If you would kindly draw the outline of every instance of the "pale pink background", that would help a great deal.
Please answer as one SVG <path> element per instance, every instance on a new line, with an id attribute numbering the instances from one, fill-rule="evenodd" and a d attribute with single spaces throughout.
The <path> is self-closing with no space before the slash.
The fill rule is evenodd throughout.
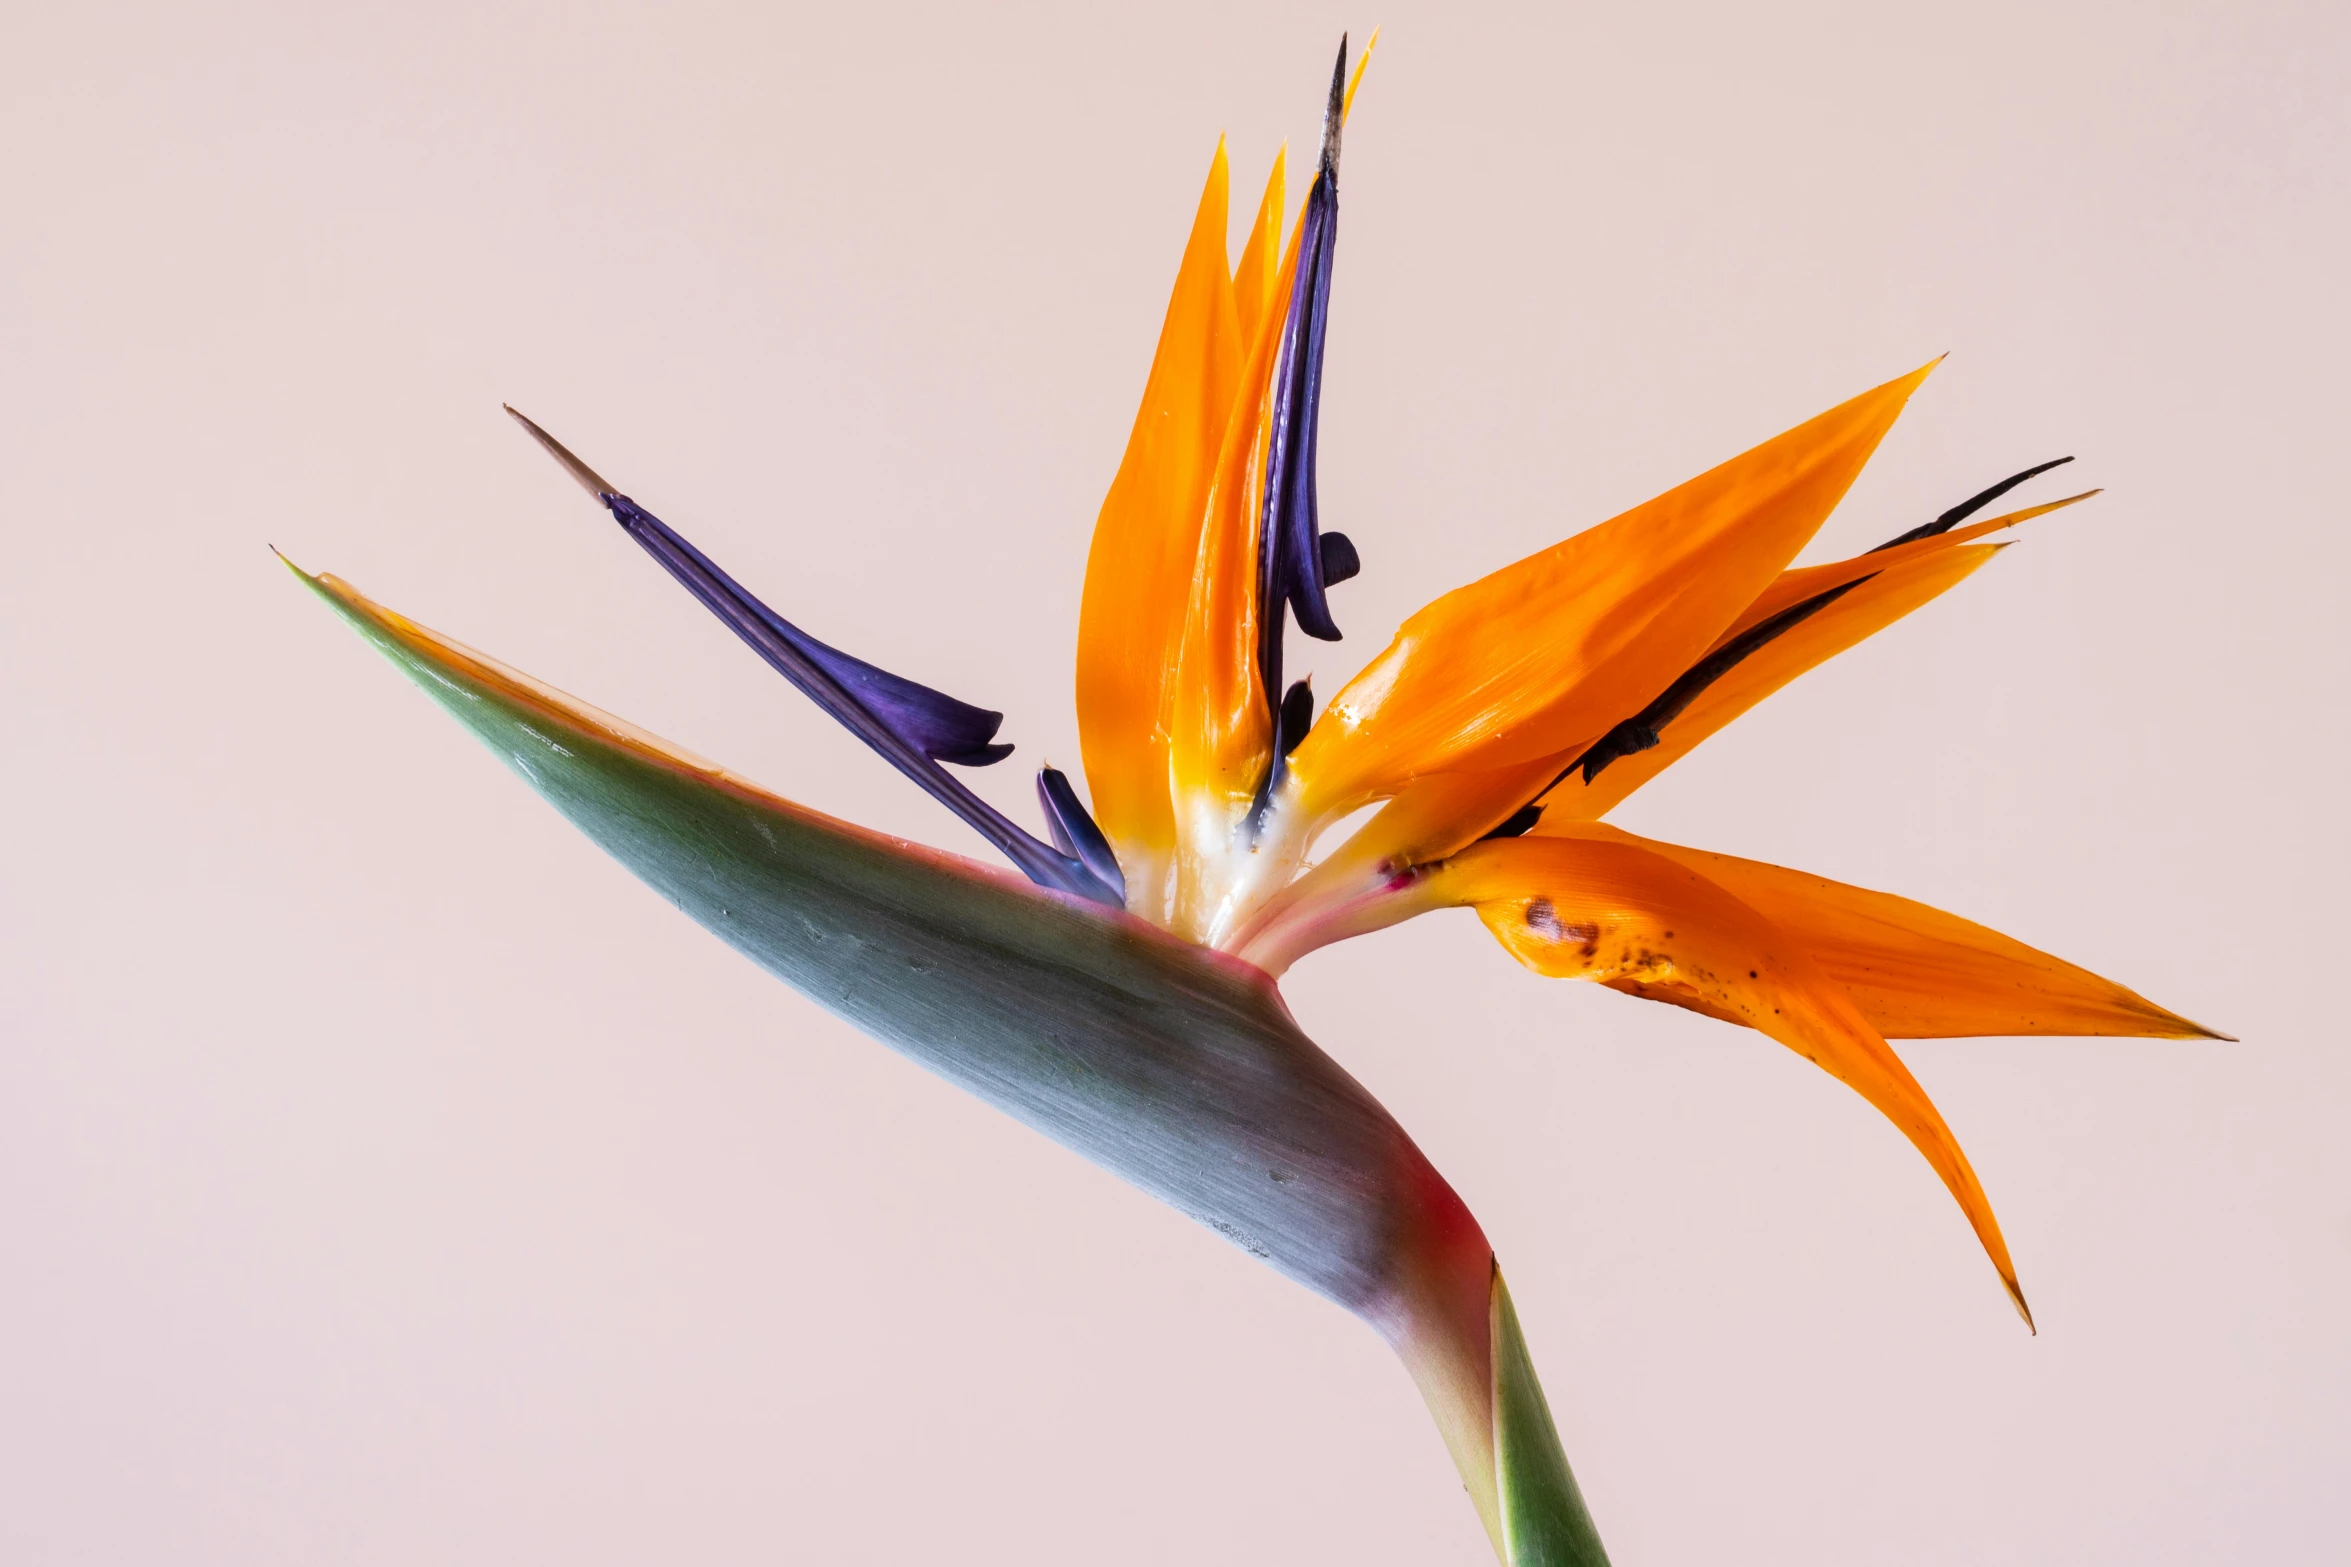
<path id="1" fill-rule="evenodd" d="M 1644 497 L 1862 388 L 1952 350 L 1821 545 L 1867 545 L 2017 466 L 2069 451 L 2106 498 L 2049 522 L 1957 595 L 1775 701 L 1637 801 L 1629 825 L 1929 898 L 2114 974 L 2244 1043 L 1945 1042 L 1904 1049 L 1975 1157 L 2043 1322 L 2032 1340 L 1923 1162 L 1851 1093 L 1755 1035 L 1518 971 L 1461 915 L 1313 959 L 1287 987 L 1302 1021 L 1399 1113 L 1498 1242 L 1571 1453 L 1618 1563 L 2339 1563 L 2351 1449 L 2351 1054 L 2343 1043 L 2347 12 L 2337 4 L 1590 7 L 855 9 L 768 5 L 38 6 L 8 16 L 0 245 L 0 671 L 8 835 L 0 916 L 0 1559 L 29 1563 L 1480 1563 L 1488 1550 L 1412 1389 L 1371 1334 L 1216 1239 L 826 1019 L 613 867 L 286 579 L 264 542 L 812 804 L 965 850 L 977 842 L 769 675 L 599 517 L 497 411 L 512 399 L 823 637 L 1006 711 L 1023 759 L 1075 760 L 1069 663 L 1086 535 L 1128 424 L 1196 188 L 1221 127 L 1251 194 L 1278 139 L 1306 146 L 1339 28 L 1388 27 L 1350 136 L 1324 469 L 1326 512 L 1363 547 L 1324 692 L 1421 600 Z M 1022 765 L 983 783 L 1025 813 Z"/>

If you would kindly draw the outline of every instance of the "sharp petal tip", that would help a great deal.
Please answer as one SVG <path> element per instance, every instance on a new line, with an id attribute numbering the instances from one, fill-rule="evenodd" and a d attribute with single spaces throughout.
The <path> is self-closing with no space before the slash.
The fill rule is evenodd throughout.
<path id="1" fill-rule="evenodd" d="M 2003 1281 L 2012 1303 L 2031 1335 L 2037 1337 L 2037 1326 L 2019 1283 L 2012 1277 L 2004 1277 Z"/>
<path id="2" fill-rule="evenodd" d="M 535 422 L 509 404 L 501 404 L 506 413 L 520 424 L 577 483 L 600 503 L 606 495 L 616 493 L 615 487 L 608 483 Z"/>
<path id="3" fill-rule="evenodd" d="M 1342 32 L 1327 102 L 1321 154 L 1322 167 L 1326 175 L 1334 176 L 1339 159 L 1341 135 L 1346 115 L 1348 35 Z"/>

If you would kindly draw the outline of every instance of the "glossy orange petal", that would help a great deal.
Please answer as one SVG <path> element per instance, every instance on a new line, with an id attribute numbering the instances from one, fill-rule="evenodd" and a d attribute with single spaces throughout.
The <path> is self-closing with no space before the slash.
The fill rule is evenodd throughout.
<path id="1" fill-rule="evenodd" d="M 1347 839 L 1269 901 L 1233 939 L 1235 948 L 1277 972 L 1294 956 L 1285 941 L 1299 920 L 1312 929 L 1325 909 L 1351 901 L 1369 883 L 1409 867 L 1433 863 L 1468 845 L 1524 804 L 1557 777 L 1566 760 L 1549 758 L 1508 768 L 1428 775 L 1410 782 Z"/>
<path id="2" fill-rule="evenodd" d="M 1171 769 L 1180 787 L 1222 787 L 1247 795 L 1255 786 L 1270 739 L 1270 722 L 1255 673 L 1256 615 L 1256 556 L 1270 420 L 1272 359 L 1279 343 L 1279 315 L 1267 316 L 1242 366 L 1240 393 L 1231 406 L 1214 467 L 1188 583 L 1188 601 L 1171 694 Z M 1296 260 L 1294 247 L 1277 272 L 1276 293 L 1286 295 Z"/>
<path id="3" fill-rule="evenodd" d="M 1276 307 L 1275 287 L 1280 263 L 1281 227 L 1285 201 L 1286 147 L 1277 151 L 1257 213 L 1233 275 L 1233 291 L 1240 343 L 1254 344 L 1269 315 Z"/>
<path id="4" fill-rule="evenodd" d="M 1588 783 L 1580 770 L 1569 772 L 1541 801 L 1545 813 L 1533 832 L 1572 830 L 1575 823 L 1597 819 L 1739 716 L 1802 674 L 1869 637 L 1950 589 L 1989 561 L 2006 545 L 1965 544 L 1946 547 L 1874 576 L 1760 648 L 1699 694 L 1689 707 L 1662 727 L 1658 746 L 1617 758 Z"/>
<path id="5" fill-rule="evenodd" d="M 1271 384 L 1298 262 L 1306 205 L 1302 203 L 1251 334 L 1209 492 L 1169 706 L 1169 764 L 1183 857 L 1178 866 L 1177 923 L 1181 929 L 1196 926 L 1204 911 L 1183 908 L 1188 897 L 1215 897 L 1196 884 L 1187 888 L 1186 861 L 1221 857 L 1269 762 L 1273 724 L 1255 665 L 1259 615 L 1257 563 L 1274 392 Z M 1282 201 L 1282 162 L 1278 159 L 1235 285 L 1236 296 L 1264 272 L 1271 231 Z M 1341 99 L 1340 118 L 1344 122 L 1378 36 L 1375 30 Z"/>
<path id="6" fill-rule="evenodd" d="M 1643 839 L 1602 827 L 1598 832 L 1671 858 L 1733 894 L 1805 949 L 1879 1033 L 1891 1039 L 1999 1035 L 2225 1038 L 2105 978 L 1986 927 L 1918 902 L 1770 864 Z"/>
<path id="7" fill-rule="evenodd" d="M 1594 981 L 1753 1027 L 1777 1040 L 1843 1081 L 1887 1116 L 1920 1151 L 1956 1198 L 2022 1314 L 2030 1318 L 1996 1219 L 1969 1162 L 1935 1106 L 1885 1040 L 1791 933 L 1705 875 L 1672 857 L 1605 829 L 1590 837 L 1523 838 L 1480 843 L 1429 873 L 1412 901 L 1472 906 L 1513 957 L 1541 974 Z"/>
<path id="8" fill-rule="evenodd" d="M 1258 621 L 1257 556 L 1273 402 L 1272 378 L 1283 325 L 1283 313 L 1269 308 L 1244 358 L 1213 469 L 1189 580 L 1189 596 L 1166 707 L 1169 779 L 1176 811 L 1178 928 L 1193 929 L 1205 915 L 1186 900 L 1215 897 L 1204 889 L 1198 861 L 1220 858 L 1267 765 L 1273 727 L 1256 668 Z M 1271 290 L 1276 300 L 1289 297 L 1298 260 L 1298 224 L 1294 224 Z"/>
<path id="9" fill-rule="evenodd" d="M 1379 39 L 1379 30 L 1376 26 L 1366 40 L 1346 88 L 1342 104 L 1342 122 L 1351 115 L 1352 107 Z"/>
<path id="10" fill-rule="evenodd" d="M 1335 815 L 1429 773 L 1526 764 L 1602 732 L 1676 679 L 1773 580 L 1840 500 L 1931 365 L 1862 395 L 1620 516 L 1438 599 L 1407 620 L 1389 647 L 1339 693 L 1292 758 L 1304 803 L 1317 816 Z"/>
<path id="11" fill-rule="evenodd" d="M 1078 643 L 1077 704 L 1082 754 L 1098 820 L 1133 879 L 1170 853 L 1175 839 L 1163 711 L 1190 598 L 1206 501 L 1244 357 L 1225 260 L 1229 168 L 1221 140 L 1196 212 L 1130 442 L 1100 512 L 1087 564 Z"/>

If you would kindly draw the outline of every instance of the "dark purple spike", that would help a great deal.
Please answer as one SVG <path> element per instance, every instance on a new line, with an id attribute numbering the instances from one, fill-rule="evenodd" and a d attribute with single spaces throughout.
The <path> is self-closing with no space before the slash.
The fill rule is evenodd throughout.
<path id="1" fill-rule="evenodd" d="M 1264 504 L 1259 535 L 1259 672 L 1264 701 L 1278 719 L 1283 691 L 1283 642 L 1288 616 L 1294 612 L 1302 632 L 1322 640 L 1337 640 L 1341 634 L 1330 613 L 1325 590 L 1333 579 L 1325 565 L 1343 563 L 1338 551 L 1326 557 L 1320 532 L 1316 466 L 1319 412 L 1337 222 L 1337 181 L 1346 87 L 1346 38 L 1342 36 L 1327 103 L 1320 163 L 1301 218 L 1298 259 L 1276 367 Z M 1278 743 L 1260 794 L 1261 806 L 1281 780 L 1284 754 Z M 1342 544 L 1345 559 L 1360 567 L 1351 544 Z"/>
<path id="2" fill-rule="evenodd" d="M 1318 454 L 1319 410 L 1336 239 L 1338 170 L 1344 109 L 1346 45 L 1343 37 L 1327 104 L 1321 160 L 1301 226 L 1300 251 L 1278 364 L 1261 554 L 1262 616 L 1277 643 L 1282 629 L 1280 604 L 1285 601 L 1305 633 L 1325 641 L 1341 636 L 1329 612 L 1319 538 Z M 1268 684 L 1268 697 L 1279 688 L 1278 673 Z"/>
<path id="3" fill-rule="evenodd" d="M 1828 590 L 1796 604 L 1754 625 L 1695 664 L 1638 713 L 1616 725 L 1570 766 L 1582 770 L 1587 785 L 1615 760 L 1662 744 L 1662 730 L 1710 686 L 1764 646 L 1873 578 L 1864 577 Z"/>
<path id="4" fill-rule="evenodd" d="M 539 427 L 509 407 L 508 411 L 609 510 L 627 533 L 771 666 L 817 705 L 990 841 L 1027 876 L 1040 885 L 1123 908 L 1123 887 L 1104 880 L 1077 855 L 1057 851 L 1011 822 L 938 765 L 941 759 L 983 764 L 1001 758 L 1011 747 L 989 744 L 1001 715 L 964 704 L 819 643 L 776 614 L 670 527 L 612 488 Z"/>
<path id="5" fill-rule="evenodd" d="M 1869 554 L 1890 549 L 1922 538 L 1936 536 L 1948 531 L 1986 506 L 2033 477 L 2074 460 L 2071 455 L 2045 462 L 2017 473 L 1989 487 L 1943 513 L 1931 522 L 1902 533 L 1873 549 Z"/>
<path id="6" fill-rule="evenodd" d="M 1106 886 L 1115 890 L 1123 907 L 1125 892 L 1123 873 L 1107 840 L 1061 770 L 1048 766 L 1041 769 L 1037 779 L 1037 794 L 1055 843 L 1062 853 L 1077 860 Z"/>

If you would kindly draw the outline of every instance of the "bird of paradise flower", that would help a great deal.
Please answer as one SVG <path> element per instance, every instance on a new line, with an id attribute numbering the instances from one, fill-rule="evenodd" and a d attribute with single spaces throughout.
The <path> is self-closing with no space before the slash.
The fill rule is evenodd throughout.
<path id="1" fill-rule="evenodd" d="M 1055 768 L 1036 780 L 1048 842 L 1014 824 L 945 769 L 1001 762 L 1000 717 L 817 642 L 520 414 L 514 415 L 638 543 L 784 677 L 995 845 L 1027 879 L 813 813 L 375 604 L 330 574 L 302 579 L 600 845 L 706 927 L 825 1007 L 1213 1229 L 1364 1319 L 1394 1346 L 1424 1395 L 1500 1559 L 1508 1563 L 1604 1563 L 1487 1239 L 1460 1199 L 1380 1104 L 1295 1027 L 1274 981 L 1303 954 L 1436 908 L 1471 907 L 1521 964 L 1753 1028 L 1822 1066 L 1893 1120 L 1955 1197 L 2020 1313 L 2031 1320 L 1996 1218 L 1958 1142 L 1887 1039 L 1995 1034 L 2219 1037 L 2111 982 L 1961 918 L 1886 893 L 1633 835 L 1602 820 L 1623 799 L 1779 687 L 1955 586 L 2005 546 L 1978 542 L 2087 494 L 1970 521 L 2013 488 L 2070 458 L 2031 467 L 1852 560 L 1790 569 L 1933 365 L 1876 387 L 1640 506 L 1433 601 L 1317 715 L 1308 683 L 1282 680 L 1285 629 L 1336 640 L 1328 591 L 1359 571 L 1358 551 L 1317 514 L 1317 423 L 1337 230 L 1340 135 L 1356 88 L 1342 41 L 1317 169 L 1285 244 L 1284 162 L 1278 157 L 1236 266 L 1226 264 L 1228 169 L 1219 144 L 1182 259 L 1130 442 L 1098 517 L 1080 610 L 1077 707 L 1091 810 Z M 1368 805 L 1378 812 L 1317 862 L 1318 839 Z"/>

